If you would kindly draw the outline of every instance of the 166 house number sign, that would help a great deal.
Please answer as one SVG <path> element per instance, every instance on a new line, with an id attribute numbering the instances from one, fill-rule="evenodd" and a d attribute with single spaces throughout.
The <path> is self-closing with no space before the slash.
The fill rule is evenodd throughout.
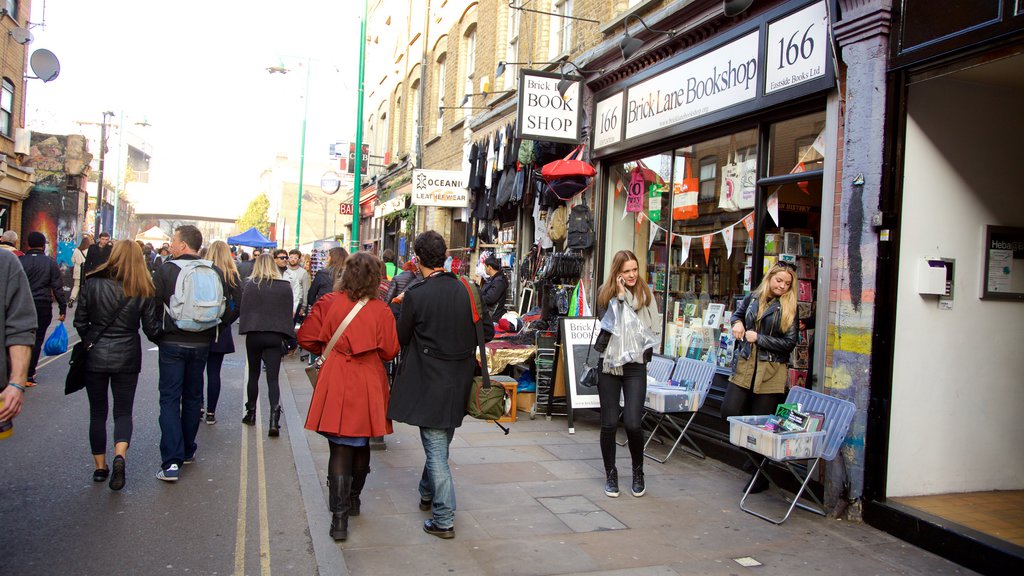
<path id="1" fill-rule="evenodd" d="M 778 102 L 776 95 L 830 75 L 827 35 L 829 25 L 826 2 L 821 0 L 770 21 L 764 34 L 760 26 L 712 50 L 607 96 L 599 94 L 594 107 L 593 148 L 596 150 L 684 123 L 697 122 L 711 114 L 727 108 L 772 96 L 772 102 Z"/>

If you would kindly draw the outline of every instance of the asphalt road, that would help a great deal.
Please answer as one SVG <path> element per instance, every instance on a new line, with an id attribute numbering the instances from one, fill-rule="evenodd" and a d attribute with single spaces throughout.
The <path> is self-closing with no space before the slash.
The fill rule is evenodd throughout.
<path id="1" fill-rule="evenodd" d="M 143 362 L 134 407 L 134 433 L 127 460 L 127 486 L 120 492 L 112 492 L 105 483 L 92 483 L 93 462 L 88 441 L 88 401 L 84 391 L 65 397 L 62 384 L 67 370 L 67 355 L 40 360 L 39 385 L 28 390 L 22 414 L 15 420 L 14 436 L 0 442 L 0 575 L 179 574 L 315 574 L 317 569 L 288 433 L 292 427 L 299 429 L 301 422 L 284 422 L 280 438 L 267 438 L 266 384 L 262 380 L 258 427 L 242 426 L 245 376 L 244 340 L 236 335 L 236 352 L 224 359 L 223 386 L 215 425 L 200 424 L 196 465 L 185 466 L 177 483 L 164 483 L 154 477 L 160 466 L 159 448 L 157 350 L 143 337 Z M 112 417 L 108 422 L 108 463 L 112 456 Z M 66 323 L 73 342 L 77 340 L 69 316 Z"/>

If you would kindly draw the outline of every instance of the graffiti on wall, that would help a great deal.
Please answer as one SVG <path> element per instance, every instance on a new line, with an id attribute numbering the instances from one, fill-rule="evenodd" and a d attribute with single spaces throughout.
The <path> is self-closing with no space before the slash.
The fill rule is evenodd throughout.
<path id="1" fill-rule="evenodd" d="M 39 231 L 47 237 L 46 253 L 55 258 L 61 270 L 66 287 L 70 285 L 73 251 L 80 238 L 79 211 L 79 195 L 78 191 L 64 192 L 53 192 L 33 189 L 23 205 L 23 230 L 26 236 L 29 231 Z"/>

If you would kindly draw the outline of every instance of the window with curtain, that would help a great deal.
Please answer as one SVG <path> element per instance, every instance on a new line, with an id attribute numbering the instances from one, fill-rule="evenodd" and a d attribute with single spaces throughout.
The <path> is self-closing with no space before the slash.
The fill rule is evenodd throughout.
<path id="1" fill-rule="evenodd" d="M 521 10 L 508 10 L 509 14 L 508 21 L 508 39 L 504 61 L 508 63 L 519 61 L 519 55 L 520 20 Z M 514 89 L 518 81 L 518 72 L 515 64 L 507 64 L 504 71 L 502 88 L 506 89 Z"/>
<path id="2" fill-rule="evenodd" d="M 13 137 L 13 123 L 14 84 L 7 78 L 3 78 L 2 85 L 2 93 L 0 93 L 0 133 L 8 137 Z"/>
<path id="3" fill-rule="evenodd" d="M 464 73 L 463 92 L 455 96 L 460 103 L 464 95 L 474 93 L 474 88 L 476 41 L 476 26 L 472 25 L 466 32 L 464 38 Z M 465 112 L 463 109 L 459 112 Z"/>
<path id="4" fill-rule="evenodd" d="M 441 53 L 436 60 L 435 73 L 435 90 L 437 106 L 437 113 L 435 129 L 435 135 L 441 135 L 443 128 L 443 121 L 445 101 L 446 69 L 446 53 Z"/>

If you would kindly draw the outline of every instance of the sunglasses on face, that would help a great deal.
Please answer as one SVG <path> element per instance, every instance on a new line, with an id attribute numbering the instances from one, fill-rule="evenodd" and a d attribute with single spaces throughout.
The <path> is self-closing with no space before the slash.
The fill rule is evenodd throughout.
<path id="1" fill-rule="evenodd" d="M 276 256 L 275 259 L 282 259 L 287 260 L 288 257 L 286 256 Z"/>

